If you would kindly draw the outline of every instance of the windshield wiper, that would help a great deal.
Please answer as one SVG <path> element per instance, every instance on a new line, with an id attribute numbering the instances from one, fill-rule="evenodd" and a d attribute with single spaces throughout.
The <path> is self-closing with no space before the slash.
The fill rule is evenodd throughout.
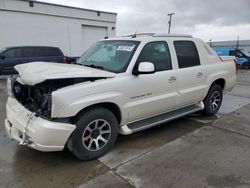
<path id="1" fill-rule="evenodd" d="M 84 65 L 84 66 L 94 68 L 103 70 L 104 68 L 101 66 L 99 66 L 92 64 L 88 65 Z"/>

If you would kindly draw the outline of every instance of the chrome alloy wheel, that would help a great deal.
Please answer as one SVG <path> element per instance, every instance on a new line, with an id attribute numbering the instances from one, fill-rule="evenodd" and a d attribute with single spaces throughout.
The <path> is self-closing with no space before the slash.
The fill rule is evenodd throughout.
<path id="1" fill-rule="evenodd" d="M 210 102 L 211 108 L 212 110 L 216 110 L 219 106 L 221 102 L 221 95 L 219 91 L 215 91 L 212 95 Z"/>
<path id="2" fill-rule="evenodd" d="M 82 138 L 82 142 L 85 148 L 90 151 L 97 151 L 103 148 L 108 142 L 110 138 L 111 134 L 111 127 L 109 123 L 106 120 L 102 119 L 98 119 L 89 123 L 86 127 L 83 133 Z"/>

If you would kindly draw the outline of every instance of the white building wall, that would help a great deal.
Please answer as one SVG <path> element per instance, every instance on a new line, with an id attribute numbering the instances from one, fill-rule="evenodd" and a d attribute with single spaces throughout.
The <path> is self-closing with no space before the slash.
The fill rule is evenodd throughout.
<path id="1" fill-rule="evenodd" d="M 82 43 L 83 33 L 82 29 L 84 25 L 103 27 L 107 28 L 107 35 L 110 37 L 116 35 L 116 14 L 112 13 L 100 12 L 100 16 L 98 16 L 97 11 L 86 10 L 48 4 L 44 3 L 34 2 L 34 7 L 30 7 L 28 1 L 14 0 L 0 0 L 0 49 L 10 46 L 31 45 L 37 45 L 58 46 L 67 56 L 77 56 L 81 55 L 87 46 Z"/>

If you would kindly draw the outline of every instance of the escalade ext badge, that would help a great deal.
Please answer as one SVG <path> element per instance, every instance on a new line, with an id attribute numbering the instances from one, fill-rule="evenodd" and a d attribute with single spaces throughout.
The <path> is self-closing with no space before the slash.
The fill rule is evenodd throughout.
<path id="1" fill-rule="evenodd" d="M 33 62 L 31 63 L 23 64 L 15 66 L 15 68 L 19 74 L 22 81 L 26 84 L 31 85 L 35 85 L 39 83 L 43 82 L 46 80 L 60 79 L 73 78 L 110 78 L 115 77 L 115 73 L 107 72 L 109 71 L 100 70 L 92 68 L 79 65 L 65 64 L 56 63 L 40 62 Z"/>

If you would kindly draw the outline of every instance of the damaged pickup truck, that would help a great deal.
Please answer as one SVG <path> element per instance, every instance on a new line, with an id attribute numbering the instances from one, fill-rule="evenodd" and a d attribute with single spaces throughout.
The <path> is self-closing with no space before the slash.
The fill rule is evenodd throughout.
<path id="1" fill-rule="evenodd" d="M 5 121 L 6 130 L 9 136 L 20 143 L 41 151 L 59 151 L 67 148 L 78 158 L 82 160 L 96 159 L 109 151 L 115 143 L 118 133 L 126 135 L 149 128 L 201 110 L 206 115 L 212 115 L 218 112 L 223 98 L 223 93 L 232 89 L 236 82 L 236 73 L 234 57 L 225 57 L 221 58 L 208 46 L 201 40 L 185 35 L 172 35 L 148 34 L 146 35 L 136 35 L 102 40 L 96 43 L 79 58 L 76 64 L 57 64 L 42 62 L 36 62 L 14 66 L 19 75 L 8 78 L 7 87 L 9 97 L 6 105 L 7 117 Z"/>

